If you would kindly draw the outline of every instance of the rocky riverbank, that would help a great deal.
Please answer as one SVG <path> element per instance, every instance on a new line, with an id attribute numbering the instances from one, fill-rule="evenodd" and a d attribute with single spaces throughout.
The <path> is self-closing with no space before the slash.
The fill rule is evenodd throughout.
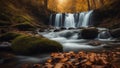
<path id="1" fill-rule="evenodd" d="M 80 67 L 83 68 L 87 67 L 92 68 L 96 68 L 98 67 L 105 68 L 103 67 L 110 68 L 111 65 L 112 66 L 115 68 L 119 68 L 120 60 L 119 60 L 120 55 L 119 51 L 120 53 L 119 41 L 116 40 L 112 42 L 109 41 L 107 42 L 103 40 L 101 41 L 99 40 L 97 41 L 93 39 L 92 40 L 88 42 L 88 40 L 83 42 L 86 44 L 84 45 L 82 45 L 88 49 L 85 49 L 84 47 L 84 51 L 78 50 L 80 51 L 74 52 L 74 51 L 70 52 L 58 52 L 59 51 L 55 48 L 52 46 L 57 44 L 53 43 L 53 41 L 49 40 L 46 38 L 38 34 L 33 33 L 29 32 L 23 32 L 20 31 L 16 32 L 20 34 L 21 35 L 17 35 L 19 37 L 16 37 L 16 35 L 17 34 L 12 35 L 10 35 L 14 33 L 12 33 L 4 35 L 5 38 L 11 37 L 9 40 L 10 43 L 6 42 L 5 42 L 1 44 L 8 45 L 10 49 L 12 46 L 12 50 L 14 48 L 14 50 L 16 53 L 8 51 L 8 52 L 6 51 L 0 52 L 0 68 L 10 68 L 8 67 L 15 68 L 59 68 L 71 68 L 69 67 L 76 68 Z M 52 51 L 53 48 L 59 53 L 51 53 L 51 58 L 49 54 L 48 55 L 44 57 L 43 55 L 39 55 L 40 53 L 45 51 L 45 49 L 48 48 L 46 51 L 48 50 L 50 51 L 47 52 Z M 46 45 L 48 46 L 48 41 L 51 49 L 49 49 L 49 47 L 47 47 L 43 50 L 41 51 L 40 52 L 41 47 L 38 48 L 38 43 L 39 44 L 42 45 Z M 61 33 L 60 36 L 65 37 L 62 35 L 67 33 L 66 32 L 67 31 L 61 30 L 54 33 Z M 68 49 L 70 51 L 69 48 L 69 46 L 72 46 L 72 47 L 75 51 L 77 48 L 80 49 L 81 49 L 81 47 L 79 48 L 78 47 L 74 48 L 76 45 L 70 44 L 69 45 L 66 49 Z M 87 47 L 86 43 L 87 44 L 92 47 L 98 47 L 99 49 L 91 49 L 91 52 L 89 49 L 91 48 L 87 48 Z M 73 33 L 70 33 L 71 34 L 76 33 L 80 33 L 75 31 L 74 30 L 75 29 L 69 30 L 68 29 L 68 34 L 69 36 L 69 32 L 73 31 Z M 69 40 L 70 38 L 67 38 L 69 42 L 67 43 L 70 43 L 72 40 L 71 41 Z M 81 46 L 82 40 L 78 45 L 79 46 Z M 100 49 L 99 47 L 100 46 L 105 49 Z M 37 53 L 37 57 L 36 55 L 35 57 L 35 53 Z M 28 55 L 29 53 L 29 56 L 25 56 L 23 55 Z M 63 31 L 64 33 L 59 32 L 62 31 Z M 32 48 L 32 50 L 29 50 L 29 47 L 30 49 Z M 22 54 L 21 56 L 17 54 Z M 74 39 L 77 37 L 73 38 L 70 39 Z M 60 48 L 59 50 L 61 50 L 61 46 Z M 78 43 L 78 40 L 77 42 L 74 43 Z M 36 49 L 33 50 L 33 48 L 34 48 Z M 81 40 L 79 39 L 78 39 L 79 41 Z M 66 41 L 64 40 L 63 40 L 64 42 Z M 102 44 L 105 43 L 105 45 Z M 43 46 L 42 50 L 44 48 Z M 37 46 L 37 47 L 33 47 L 36 46 Z M 43 56 L 42 58 L 40 57 Z M 64 36 L 66 37 L 66 35 Z M 39 38 L 39 42 L 38 40 Z M 13 46 L 14 43 L 14 47 Z M 39 56 L 38 58 L 38 54 Z M 79 29 L 78 30 L 79 32 Z M 48 32 L 49 34 L 49 31 Z M 30 47 L 29 46 L 30 44 Z M 112 59 L 114 60 L 111 60 Z"/>

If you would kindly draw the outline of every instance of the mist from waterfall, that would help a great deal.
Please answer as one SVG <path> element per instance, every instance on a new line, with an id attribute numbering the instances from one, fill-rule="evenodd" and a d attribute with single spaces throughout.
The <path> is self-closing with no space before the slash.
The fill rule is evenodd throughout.
<path id="1" fill-rule="evenodd" d="M 83 27 L 87 27 L 93 24 L 90 23 L 91 21 L 93 10 L 90 10 L 92 11 L 78 13 L 77 14 L 73 13 L 75 14 L 67 13 L 61 13 L 55 14 L 55 16 L 53 20 L 53 15 L 50 16 L 50 23 L 49 24 L 57 28 L 63 27 L 66 28 L 76 28 Z M 52 25 L 52 23 L 53 23 L 53 24 Z"/>

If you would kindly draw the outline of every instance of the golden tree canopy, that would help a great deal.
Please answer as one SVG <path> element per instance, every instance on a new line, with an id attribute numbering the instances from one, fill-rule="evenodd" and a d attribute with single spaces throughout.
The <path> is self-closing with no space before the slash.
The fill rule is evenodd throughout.
<path id="1" fill-rule="evenodd" d="M 88 11 L 90 9 L 94 9 L 98 8 L 102 6 L 107 2 L 105 1 L 110 1 L 108 0 L 49 0 L 48 3 L 48 8 L 54 11 L 63 13 L 68 12 L 75 12 Z"/>

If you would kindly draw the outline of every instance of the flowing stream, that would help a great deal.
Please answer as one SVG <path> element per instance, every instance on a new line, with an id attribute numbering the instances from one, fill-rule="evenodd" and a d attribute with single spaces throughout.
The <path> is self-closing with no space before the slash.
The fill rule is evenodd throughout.
<path id="1" fill-rule="evenodd" d="M 92 26 L 92 24 L 90 24 L 91 22 L 93 10 L 90 10 L 92 11 L 78 13 L 72 13 L 74 14 L 70 13 L 66 13 L 62 14 L 64 13 L 53 14 L 55 15 L 51 14 L 50 19 L 50 23 L 49 24 L 57 28 L 63 27 L 66 28 L 72 28 L 85 27 Z M 53 18 L 54 18 L 54 19 L 53 20 Z"/>
<path id="2" fill-rule="evenodd" d="M 74 14 L 68 13 L 63 14 L 61 13 L 55 14 L 50 16 L 50 24 L 48 25 L 51 25 L 56 28 L 60 28 L 58 29 L 65 27 L 63 28 L 67 28 L 65 30 L 61 30 L 56 32 L 54 30 L 56 29 L 52 29 L 48 31 L 43 32 L 39 32 L 37 33 L 49 39 L 54 40 L 60 43 L 61 44 L 62 44 L 64 52 L 74 51 L 76 52 L 84 50 L 87 51 L 100 51 L 104 49 L 103 46 L 109 46 L 105 44 L 107 44 L 111 42 L 112 41 L 114 41 L 111 36 L 108 29 L 104 28 L 97 28 L 99 31 L 98 37 L 94 38 L 96 39 L 91 40 L 87 40 L 82 38 L 80 34 L 82 29 L 76 29 L 80 27 L 84 27 L 88 28 L 89 26 L 93 26 L 93 24 L 91 22 L 93 10 L 90 10 L 92 11 L 78 13 Z M 48 54 L 42 54 L 42 55 L 30 57 L 31 56 L 17 56 L 15 57 L 19 59 L 19 63 L 24 63 L 22 62 L 26 63 L 25 62 L 27 63 L 29 62 L 36 63 L 43 63 L 44 61 L 50 57 L 50 55 Z M 89 43 L 93 42 L 96 41 L 100 42 L 100 45 L 96 46 L 89 45 L 91 44 Z M 69 29 L 69 28 L 74 28 L 70 30 Z"/>
<path id="3" fill-rule="evenodd" d="M 50 40 L 54 40 L 62 44 L 65 52 L 72 51 L 79 52 L 77 51 L 83 50 L 87 51 L 98 50 L 103 49 L 103 44 L 107 43 L 111 41 L 112 41 L 111 38 L 110 34 L 109 33 L 105 31 L 101 31 L 98 35 L 99 36 L 95 38 L 97 39 L 91 40 L 82 39 L 82 37 L 78 34 L 82 31 L 79 29 L 74 29 L 72 30 L 64 30 L 57 32 L 51 31 L 53 32 L 43 32 L 38 34 L 40 34 L 47 38 L 52 39 Z M 96 46 L 88 45 L 90 44 L 88 43 L 92 41 L 100 41 L 102 44 L 98 46 Z"/>
<path id="4" fill-rule="evenodd" d="M 44 32 L 37 32 L 47 38 L 52 39 L 50 40 L 54 40 L 61 43 L 63 46 L 65 52 L 70 51 L 76 51 L 76 52 L 80 50 L 98 50 L 102 49 L 102 45 L 98 46 L 93 46 L 89 45 L 89 41 L 90 42 L 94 40 L 90 40 L 82 39 L 80 35 L 81 29 L 77 29 L 75 28 L 83 27 L 88 28 L 89 26 L 93 26 L 92 22 L 91 24 L 92 20 L 92 16 L 93 10 L 90 10 L 92 11 L 77 13 L 63 13 L 65 14 L 61 13 L 55 14 L 53 15 L 52 13 L 50 17 L 50 21 L 51 23 L 49 24 L 56 28 L 60 28 L 59 29 L 64 27 L 65 29 L 66 27 L 66 30 L 62 30 L 57 32 L 52 31 Z M 104 28 L 97 28 L 99 31 L 98 37 L 95 38 L 97 39 L 93 39 L 98 41 L 105 42 L 101 44 L 103 44 L 109 41 L 111 41 L 111 36 L 108 29 Z M 72 30 L 68 30 L 69 28 L 73 28 Z"/>

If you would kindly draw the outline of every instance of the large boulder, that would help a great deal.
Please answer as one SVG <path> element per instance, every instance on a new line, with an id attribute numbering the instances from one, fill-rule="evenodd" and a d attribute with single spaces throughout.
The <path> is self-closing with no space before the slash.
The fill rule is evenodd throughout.
<path id="1" fill-rule="evenodd" d="M 114 29 L 110 31 L 112 37 L 117 38 L 119 38 L 120 36 L 120 28 L 116 28 L 118 29 Z"/>
<path id="2" fill-rule="evenodd" d="M 75 34 L 71 32 L 67 32 L 65 33 L 61 33 L 60 36 L 62 37 L 69 38 Z"/>
<path id="3" fill-rule="evenodd" d="M 101 39 L 107 39 L 111 37 L 111 35 L 109 31 L 101 31 L 99 34 L 98 38 Z"/>
<path id="4" fill-rule="evenodd" d="M 95 39 L 98 35 L 99 32 L 98 29 L 94 28 L 86 28 L 82 30 L 81 33 L 80 33 L 82 38 L 85 39 Z"/>
<path id="5" fill-rule="evenodd" d="M 29 55 L 42 53 L 55 52 L 61 52 L 63 49 L 61 44 L 55 41 L 49 40 L 45 38 L 36 37 L 26 36 L 21 36 L 17 37 L 17 38 L 13 40 L 12 44 L 12 48 L 15 53 L 20 54 Z"/>

